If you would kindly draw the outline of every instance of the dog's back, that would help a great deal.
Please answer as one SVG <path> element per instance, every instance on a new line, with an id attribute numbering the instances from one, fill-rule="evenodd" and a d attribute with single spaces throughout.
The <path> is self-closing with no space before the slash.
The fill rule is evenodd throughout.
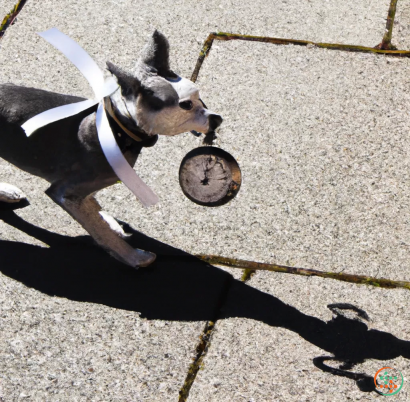
<path id="1" fill-rule="evenodd" d="M 86 99 L 79 97 L 59 94 L 38 89 L 19 86 L 11 84 L 2 84 L 0 87 L 0 118 L 10 123 L 20 126 L 26 121 L 37 114 L 52 108 L 72 103 L 79 102 Z"/>
<path id="2" fill-rule="evenodd" d="M 81 159 L 81 155 L 84 151 L 83 147 L 78 138 L 79 127 L 84 117 L 93 113 L 91 108 L 77 115 L 48 125 L 38 130 L 28 138 L 20 126 L 33 116 L 49 109 L 71 103 L 82 101 L 85 98 L 59 94 L 33 88 L 28 88 L 4 83 L 0 88 L 0 156 L 21 169 L 44 178 L 52 182 L 66 170 L 70 170 L 73 165 Z"/>

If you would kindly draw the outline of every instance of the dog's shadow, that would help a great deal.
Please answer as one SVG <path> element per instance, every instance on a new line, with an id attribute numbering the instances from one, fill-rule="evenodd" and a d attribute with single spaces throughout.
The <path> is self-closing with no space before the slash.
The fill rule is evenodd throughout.
<path id="1" fill-rule="evenodd" d="M 365 323 L 354 319 L 350 319 L 339 313 L 331 320 L 327 322 L 303 313 L 273 296 L 262 292 L 234 279 L 229 273 L 203 262 L 184 252 L 147 237 L 125 225 L 125 231 L 131 233 L 130 245 L 157 253 L 156 263 L 147 268 L 135 270 L 119 263 L 93 244 L 89 236 L 73 238 L 56 234 L 30 224 L 11 211 L 0 211 L 0 218 L 6 223 L 49 245 L 50 249 L 17 242 L 0 241 L 0 271 L 5 275 L 46 294 L 83 302 L 99 303 L 116 308 L 136 311 L 148 319 L 184 321 L 211 321 L 231 317 L 244 317 L 260 321 L 271 326 L 286 328 L 298 334 L 307 341 L 333 355 L 314 358 L 313 363 L 324 371 L 354 379 L 362 391 L 376 391 L 372 376 L 347 371 L 367 359 L 389 360 L 401 356 L 410 359 L 410 342 L 398 339 L 390 333 L 369 329 Z M 350 305 L 332 305 L 331 308 L 352 309 L 365 317 L 366 313 Z M 326 359 L 342 362 L 339 368 L 333 368 L 325 364 Z"/>

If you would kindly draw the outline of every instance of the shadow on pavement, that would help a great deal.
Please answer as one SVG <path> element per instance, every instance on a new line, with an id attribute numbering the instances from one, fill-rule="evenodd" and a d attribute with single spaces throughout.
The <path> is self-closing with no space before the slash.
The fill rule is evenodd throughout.
<path id="1" fill-rule="evenodd" d="M 410 342 L 399 339 L 389 333 L 369 329 L 365 323 L 339 314 L 327 322 L 305 314 L 275 297 L 234 279 L 229 273 L 203 262 L 188 254 L 137 232 L 125 224 L 125 231 L 133 234 L 129 241 L 133 246 L 154 252 L 158 255 L 157 262 L 147 268 L 136 270 L 123 265 L 107 255 L 105 251 L 95 246 L 89 235 L 73 238 L 53 233 L 30 224 L 11 211 L 0 211 L 0 218 L 6 223 L 49 245 L 50 249 L 18 242 L 0 241 L 0 271 L 5 275 L 48 295 L 62 297 L 75 301 L 98 303 L 112 307 L 140 312 L 143 318 L 178 321 L 202 321 L 236 317 L 250 318 L 272 326 L 286 328 L 298 334 L 307 341 L 334 355 L 314 358 L 313 363 L 324 371 L 354 379 L 362 391 L 376 391 L 372 376 L 347 371 L 366 359 L 390 360 L 400 356 L 410 359 Z M 337 369 L 325 365 L 326 360 L 340 361 L 342 365 Z"/>

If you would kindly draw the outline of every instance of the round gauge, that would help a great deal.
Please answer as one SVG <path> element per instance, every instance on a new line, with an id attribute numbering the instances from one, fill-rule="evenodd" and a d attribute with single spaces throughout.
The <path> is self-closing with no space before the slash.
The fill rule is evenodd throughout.
<path id="1" fill-rule="evenodd" d="M 200 205 L 213 207 L 225 204 L 236 196 L 241 186 L 241 172 L 238 164 L 231 154 L 221 149 L 210 146 L 208 147 L 199 147 L 189 152 L 184 158 L 181 164 L 179 172 L 179 180 L 183 193 L 192 201 Z"/>

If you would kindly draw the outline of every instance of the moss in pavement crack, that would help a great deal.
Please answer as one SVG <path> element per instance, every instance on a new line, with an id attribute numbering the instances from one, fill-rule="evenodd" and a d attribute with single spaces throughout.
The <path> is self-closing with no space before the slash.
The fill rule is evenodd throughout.
<path id="1" fill-rule="evenodd" d="M 206 323 L 203 332 L 200 337 L 200 341 L 196 349 L 196 356 L 190 366 L 184 384 L 179 393 L 179 402 L 185 402 L 188 400 L 189 392 L 194 382 L 198 372 L 202 368 L 204 358 L 207 352 L 210 345 L 210 340 L 212 336 L 215 326 L 215 322 L 210 321 Z"/>
<path id="2" fill-rule="evenodd" d="M 4 18 L 0 25 L 0 39 L 3 37 L 7 28 L 15 22 L 17 16 L 22 9 L 26 3 L 27 0 L 19 0 L 12 9 Z"/>

